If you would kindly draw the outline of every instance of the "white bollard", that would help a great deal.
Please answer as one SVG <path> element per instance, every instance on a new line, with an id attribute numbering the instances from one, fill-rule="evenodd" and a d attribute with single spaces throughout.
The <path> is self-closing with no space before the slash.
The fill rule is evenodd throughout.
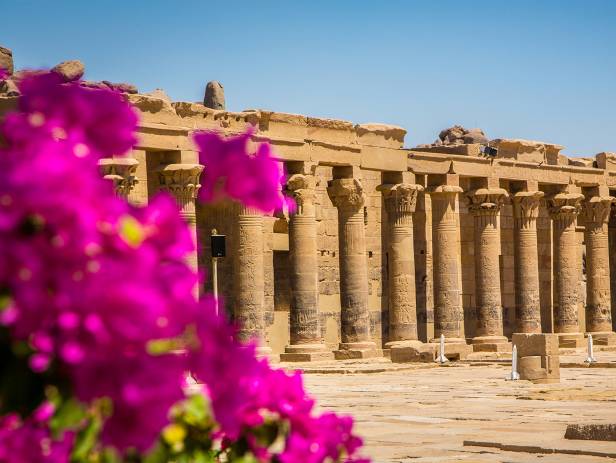
<path id="1" fill-rule="evenodd" d="M 588 334 L 588 345 L 587 343 L 588 349 L 588 355 L 585 361 L 585 363 L 589 363 L 589 364 L 597 362 L 596 361 L 595 357 L 594 359 L 593 339 L 591 334 Z"/>
<path id="2" fill-rule="evenodd" d="M 436 361 L 441 364 L 448 362 L 448 360 L 446 356 L 445 355 L 445 338 L 443 334 L 441 334 L 440 338 L 439 353 Z"/>
<path id="3" fill-rule="evenodd" d="M 517 370 L 518 357 L 517 354 L 517 346 L 514 345 L 512 351 L 512 364 L 511 371 L 510 375 L 505 379 L 508 380 L 514 381 L 520 379 L 520 376 Z"/>

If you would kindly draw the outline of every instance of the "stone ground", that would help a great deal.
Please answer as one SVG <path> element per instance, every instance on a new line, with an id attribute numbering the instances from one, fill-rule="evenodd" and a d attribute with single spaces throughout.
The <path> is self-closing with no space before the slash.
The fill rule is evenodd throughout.
<path id="1" fill-rule="evenodd" d="M 616 423 L 616 352 L 595 352 L 600 368 L 587 368 L 583 361 L 586 356 L 582 351 L 561 356 L 561 363 L 572 367 L 561 368 L 561 384 L 540 385 L 524 381 L 504 381 L 511 365 L 504 362 L 482 362 L 452 363 L 445 367 L 431 364 L 392 364 L 387 360 L 333 362 L 282 366 L 303 369 L 307 386 L 321 407 L 353 415 L 356 419 L 359 433 L 365 438 L 365 453 L 377 462 L 605 462 L 616 458 L 616 442 L 572 441 L 563 438 L 568 423 Z"/>

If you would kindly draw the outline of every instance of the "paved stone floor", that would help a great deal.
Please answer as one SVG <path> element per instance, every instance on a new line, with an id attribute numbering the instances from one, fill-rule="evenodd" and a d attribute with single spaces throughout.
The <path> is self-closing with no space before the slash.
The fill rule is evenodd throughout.
<path id="1" fill-rule="evenodd" d="M 568 423 L 616 423 L 616 368 L 581 368 L 585 356 L 582 352 L 563 356 L 561 360 L 580 366 L 561 369 L 561 384 L 535 385 L 526 381 L 504 381 L 510 367 L 506 364 L 454 363 L 444 368 L 430 364 L 413 364 L 393 365 L 384 359 L 370 362 L 340 362 L 306 366 L 305 379 L 308 389 L 317 397 L 320 407 L 354 415 L 357 421 L 359 433 L 365 438 L 366 452 L 376 462 L 583 462 L 606 462 L 616 458 L 616 442 L 572 441 L 563 438 Z M 606 352 L 598 355 L 607 366 L 616 367 L 616 353 Z M 475 441 L 479 446 L 469 445 L 469 441 Z"/>

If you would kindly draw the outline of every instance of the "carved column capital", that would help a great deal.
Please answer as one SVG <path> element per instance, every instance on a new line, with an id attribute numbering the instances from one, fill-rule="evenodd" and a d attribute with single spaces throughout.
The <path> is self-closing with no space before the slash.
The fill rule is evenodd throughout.
<path id="1" fill-rule="evenodd" d="M 404 215 L 408 215 L 414 213 L 416 209 L 418 195 L 424 188 L 420 185 L 405 183 L 400 183 L 398 184 L 384 184 L 379 186 L 378 190 L 382 191 L 386 209 L 391 218 L 395 218 Z"/>
<path id="2" fill-rule="evenodd" d="M 293 198 L 297 206 L 296 215 L 303 215 L 314 212 L 314 206 L 316 195 L 316 180 L 313 175 L 297 174 L 293 174 L 288 179 L 284 188 L 285 193 Z"/>
<path id="3" fill-rule="evenodd" d="M 199 182 L 199 177 L 204 167 L 199 164 L 169 164 L 162 167 L 159 173 L 160 188 L 171 193 L 178 201 L 182 208 L 186 203 L 191 202 L 196 198 L 198 190 L 201 186 Z"/>
<path id="4" fill-rule="evenodd" d="M 337 208 L 346 209 L 353 211 L 358 211 L 364 206 L 365 200 L 365 195 L 363 187 L 360 181 L 354 178 L 342 178 L 342 179 L 329 180 L 327 190 L 328 194 L 332 202 Z"/>
<path id="5" fill-rule="evenodd" d="M 470 202 L 469 211 L 475 215 L 496 215 L 499 211 L 504 201 L 508 196 L 507 191 L 501 188 L 479 188 L 468 193 L 468 197 Z"/>
<path id="6" fill-rule="evenodd" d="M 514 216 L 519 228 L 526 229 L 534 225 L 539 213 L 539 207 L 541 203 L 541 199 L 544 197 L 544 193 L 540 191 L 524 191 L 513 194 L 513 202 Z"/>
<path id="7" fill-rule="evenodd" d="M 583 217 L 586 223 L 587 227 L 590 226 L 602 228 L 607 224 L 610 219 L 612 205 L 616 199 L 616 198 L 609 196 L 593 196 L 584 203 L 582 211 Z"/>
<path id="8" fill-rule="evenodd" d="M 127 158 L 103 158 L 98 161 L 99 167 L 104 178 L 112 182 L 114 186 L 115 191 L 118 196 L 126 199 L 131 191 L 138 182 L 138 180 L 135 174 L 139 162 L 133 158 L 125 157 Z"/>
<path id="9" fill-rule="evenodd" d="M 564 228 L 572 225 L 581 210 L 581 206 L 584 196 L 580 193 L 563 193 L 565 192 L 555 194 L 548 199 L 549 209 L 550 214 L 556 225 L 557 224 Z"/>

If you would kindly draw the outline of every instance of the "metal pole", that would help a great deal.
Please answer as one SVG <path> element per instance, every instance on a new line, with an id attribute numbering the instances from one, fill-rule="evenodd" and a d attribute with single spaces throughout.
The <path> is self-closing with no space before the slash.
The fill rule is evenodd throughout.
<path id="1" fill-rule="evenodd" d="M 512 362 L 511 373 L 506 379 L 511 381 L 520 380 L 520 376 L 518 371 L 517 370 L 518 357 L 517 352 L 517 347 L 518 346 L 514 345 L 512 351 Z"/>
<path id="2" fill-rule="evenodd" d="M 437 362 L 442 364 L 448 362 L 448 360 L 445 354 L 445 338 L 443 334 L 441 334 L 440 338 L 439 353 L 437 358 Z"/>
<path id="3" fill-rule="evenodd" d="M 218 314 L 218 287 L 217 266 L 217 258 L 213 256 L 212 261 L 212 267 L 213 289 L 213 293 L 215 300 L 215 312 L 217 316 Z"/>
<path id="4" fill-rule="evenodd" d="M 212 257 L 212 276 L 213 294 L 215 301 L 215 313 L 217 316 L 219 312 L 218 291 L 218 284 L 217 265 L 218 257 Z M 212 235 L 217 235 L 217 231 L 214 227 L 211 232 Z"/>
<path id="5" fill-rule="evenodd" d="M 585 361 L 585 363 L 589 363 L 589 364 L 597 362 L 594 356 L 593 339 L 591 334 L 588 334 L 588 342 L 587 346 L 588 350 L 588 355 Z"/>

